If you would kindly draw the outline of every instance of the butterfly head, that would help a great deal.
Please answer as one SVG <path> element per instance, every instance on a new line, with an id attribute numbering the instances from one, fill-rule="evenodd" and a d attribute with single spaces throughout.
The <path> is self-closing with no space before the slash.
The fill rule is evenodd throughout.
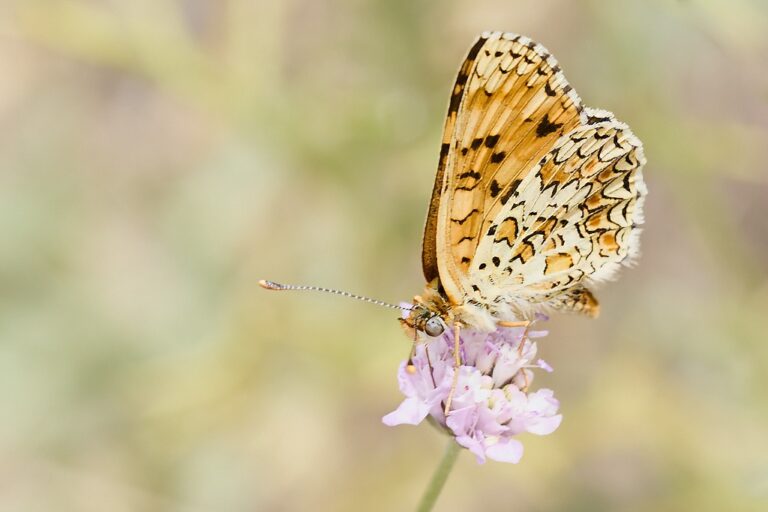
<path id="1" fill-rule="evenodd" d="M 424 333 L 431 337 L 436 337 L 441 335 L 445 329 L 445 324 L 438 313 L 429 309 L 425 303 L 421 302 L 421 298 L 417 296 L 414 301 L 414 305 L 410 311 L 408 318 L 400 320 L 407 331 L 413 332 L 413 330 L 419 331 Z"/>
<path id="2" fill-rule="evenodd" d="M 439 287 L 436 280 L 428 284 L 423 294 L 414 297 L 413 304 L 406 319 L 401 320 L 406 331 L 411 336 L 415 334 L 414 331 L 422 332 L 431 337 L 436 337 L 442 335 L 446 328 L 446 325 L 450 324 L 451 313 L 451 309 L 448 302 L 445 298 L 439 291 Z"/>

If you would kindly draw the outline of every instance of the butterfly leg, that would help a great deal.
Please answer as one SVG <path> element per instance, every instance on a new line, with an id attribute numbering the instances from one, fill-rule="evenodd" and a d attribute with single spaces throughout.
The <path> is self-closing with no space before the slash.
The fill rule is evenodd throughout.
<path id="1" fill-rule="evenodd" d="M 409 354 L 406 370 L 409 374 L 416 374 L 416 368 L 413 362 L 413 358 L 416 352 L 416 344 L 418 341 L 418 332 L 414 327 L 413 331 L 414 335 L 413 340 Z"/>
<path id="2" fill-rule="evenodd" d="M 446 400 L 444 412 L 446 416 L 448 415 L 454 394 L 456 390 L 461 362 L 460 351 L 460 338 L 461 324 L 458 322 L 454 322 L 454 348 L 453 352 L 454 356 L 454 373 L 451 388 L 448 396 Z"/>
<path id="3" fill-rule="evenodd" d="M 525 345 L 525 342 L 528 336 L 529 328 L 532 322 L 529 320 L 524 321 L 517 321 L 513 322 L 505 321 L 496 322 L 498 326 L 511 328 L 520 327 L 524 327 L 524 331 L 521 338 L 518 348 L 518 354 L 522 357 Z M 530 384 L 528 376 L 524 368 L 521 370 L 524 381 L 523 391 L 527 390 Z"/>
<path id="4" fill-rule="evenodd" d="M 525 321 L 517 321 L 513 322 L 507 321 L 497 321 L 497 325 L 501 327 L 513 328 L 516 327 L 524 327 L 527 329 L 531 323 L 530 319 Z"/>
<path id="5" fill-rule="evenodd" d="M 406 372 L 411 375 L 413 375 L 418 371 L 413 361 L 413 360 L 416 355 L 416 345 L 419 341 L 418 336 L 418 331 L 414 329 L 414 336 L 406 366 Z M 429 348 L 428 344 L 425 344 L 424 349 L 424 354 L 426 358 L 429 369 L 429 373 L 433 386 L 437 389 L 437 384 L 434 377 L 434 370 L 429 352 Z"/>
<path id="6" fill-rule="evenodd" d="M 412 375 L 416 373 L 416 368 L 414 364 L 413 363 L 413 358 L 415 355 L 415 350 L 416 346 L 414 341 L 411 347 L 406 367 L 406 371 L 407 373 Z"/>
<path id="7" fill-rule="evenodd" d="M 520 357 L 522 357 L 525 345 L 526 340 L 528 337 L 530 322 L 528 322 L 528 325 L 526 325 L 519 344 L 518 349 L 518 353 Z M 522 390 L 523 392 L 527 392 L 530 382 L 527 374 L 524 368 L 520 370 L 522 373 L 524 381 L 524 386 Z"/>

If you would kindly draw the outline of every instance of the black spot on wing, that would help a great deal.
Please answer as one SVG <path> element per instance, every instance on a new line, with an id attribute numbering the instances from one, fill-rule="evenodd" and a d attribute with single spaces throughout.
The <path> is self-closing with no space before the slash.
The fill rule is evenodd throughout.
<path id="1" fill-rule="evenodd" d="M 504 151 L 500 151 L 492 154 L 490 161 L 495 164 L 502 162 L 506 154 Z"/>
<path id="2" fill-rule="evenodd" d="M 485 146 L 489 148 L 494 148 L 497 143 L 499 139 L 499 135 L 497 134 L 495 135 L 488 135 L 485 139 Z"/>
<path id="3" fill-rule="evenodd" d="M 551 197 L 552 196 L 553 198 L 556 194 L 558 190 L 560 185 L 560 181 L 554 180 L 552 180 L 552 181 L 548 183 L 540 189 L 541 194 L 544 194 L 548 189 L 552 189 Z"/>
<path id="4" fill-rule="evenodd" d="M 505 205 L 512 196 L 516 193 L 517 189 L 521 183 L 522 179 L 515 179 L 510 185 L 500 199 L 502 205 Z"/>
<path id="5" fill-rule="evenodd" d="M 450 149 L 450 144 L 446 143 L 443 143 L 441 146 L 440 157 L 441 159 L 447 155 Z"/>
<path id="6" fill-rule="evenodd" d="M 493 198 L 497 197 L 497 196 L 501 190 L 501 188 L 498 182 L 494 179 L 491 183 L 489 193 L 490 191 L 490 196 Z"/>
<path id="7" fill-rule="evenodd" d="M 598 130 L 594 133 L 594 137 L 597 139 L 605 139 L 609 138 L 612 134 L 611 130 L 609 130 L 604 133 L 601 134 Z"/>
<path id="8" fill-rule="evenodd" d="M 587 118 L 587 123 L 588 125 L 597 124 L 597 123 L 610 121 L 611 118 L 608 116 L 598 116 L 588 115 Z"/>
<path id="9" fill-rule="evenodd" d="M 452 218 L 451 221 L 457 223 L 461 225 L 465 223 L 472 215 L 479 213 L 479 209 L 474 209 L 471 211 L 463 218 L 462 219 Z"/>
<path id="10" fill-rule="evenodd" d="M 539 123 L 536 129 L 536 135 L 539 137 L 543 137 L 552 133 L 558 130 L 562 125 L 562 123 L 554 123 L 549 120 L 548 114 L 546 114 Z"/>
<path id="11" fill-rule="evenodd" d="M 470 170 L 459 175 L 459 179 L 469 178 L 473 178 L 477 180 L 481 179 L 481 175 L 480 173 L 476 171 Z"/>
<path id="12" fill-rule="evenodd" d="M 628 192 L 631 192 L 632 181 L 633 177 L 631 172 L 626 172 L 623 178 L 623 183 L 622 187 Z"/>
<path id="13" fill-rule="evenodd" d="M 631 201 L 625 201 L 623 206 L 622 209 L 622 216 L 625 221 L 629 220 L 628 210 L 630 206 Z M 625 225 L 625 222 L 622 222 L 621 225 Z"/>

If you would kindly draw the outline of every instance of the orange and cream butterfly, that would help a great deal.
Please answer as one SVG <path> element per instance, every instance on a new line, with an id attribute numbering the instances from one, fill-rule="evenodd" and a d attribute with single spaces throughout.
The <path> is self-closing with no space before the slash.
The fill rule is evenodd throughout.
<path id="1" fill-rule="evenodd" d="M 586 107 L 566 80 L 557 61 L 543 46 L 522 35 L 488 31 L 475 40 L 459 71 L 451 93 L 434 186 L 426 221 L 422 252 L 422 266 L 427 285 L 424 293 L 416 297 L 405 328 L 436 336 L 451 326 L 457 345 L 461 328 L 488 332 L 504 326 L 527 326 L 538 310 L 572 311 L 596 317 L 600 307 L 589 286 L 612 277 L 621 266 L 630 263 L 638 251 L 643 202 L 646 192 L 641 170 L 645 162 L 642 145 L 626 125 L 607 111 Z M 313 287 L 293 287 L 262 281 L 262 286 L 272 289 L 317 289 Z M 453 349 L 456 366 L 460 364 L 458 345 Z"/>

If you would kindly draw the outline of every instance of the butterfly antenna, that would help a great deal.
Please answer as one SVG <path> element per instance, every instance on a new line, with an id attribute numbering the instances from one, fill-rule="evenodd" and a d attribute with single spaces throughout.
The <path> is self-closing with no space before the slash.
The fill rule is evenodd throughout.
<path id="1" fill-rule="evenodd" d="M 269 290 L 282 291 L 294 290 L 303 291 L 315 291 L 329 293 L 351 298 L 378 305 L 394 309 L 409 310 L 412 308 L 397 305 L 378 300 L 344 291 L 315 286 L 293 285 L 282 284 L 262 279 L 258 283 L 261 287 Z"/>

